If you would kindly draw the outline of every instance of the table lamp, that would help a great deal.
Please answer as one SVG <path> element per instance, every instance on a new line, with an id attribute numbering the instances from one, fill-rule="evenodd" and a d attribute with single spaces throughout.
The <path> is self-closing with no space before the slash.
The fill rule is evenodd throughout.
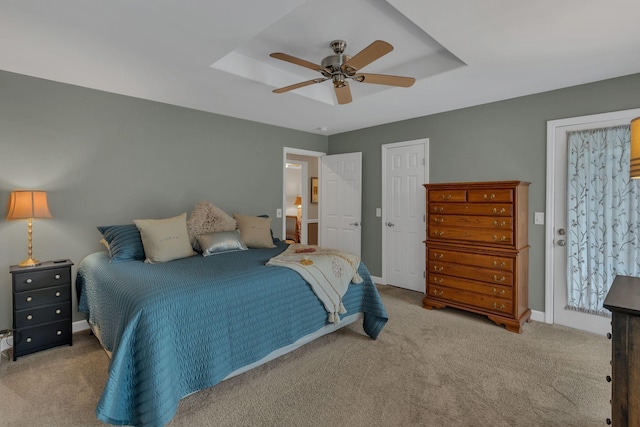
<path id="1" fill-rule="evenodd" d="M 6 218 L 8 220 L 28 219 L 28 258 L 18 264 L 21 267 L 37 266 L 40 262 L 32 258 L 32 219 L 39 219 L 52 218 L 47 202 L 46 192 L 42 191 L 21 190 L 11 191 L 8 210 Z"/>

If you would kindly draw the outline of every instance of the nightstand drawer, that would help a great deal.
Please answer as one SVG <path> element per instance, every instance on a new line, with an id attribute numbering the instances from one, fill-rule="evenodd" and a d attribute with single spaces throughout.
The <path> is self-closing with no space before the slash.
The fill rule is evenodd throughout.
<path id="1" fill-rule="evenodd" d="M 65 285 L 23 292 L 17 292 L 14 296 L 14 310 L 22 310 L 27 308 L 57 303 L 58 302 L 69 301 L 71 296 L 71 290 L 69 284 Z"/>
<path id="2" fill-rule="evenodd" d="M 50 323 L 35 327 L 30 328 L 18 329 L 16 335 L 15 351 L 16 357 L 33 352 L 67 343 L 71 345 L 71 322 L 68 320 L 58 322 Z"/>
<path id="3" fill-rule="evenodd" d="M 66 267 L 58 268 L 41 271 L 27 271 L 14 274 L 15 286 L 15 291 L 18 292 L 24 291 L 32 289 L 71 283 L 70 270 L 67 266 Z"/>
<path id="4" fill-rule="evenodd" d="M 69 301 L 61 302 L 62 303 L 31 309 L 16 311 L 15 315 L 16 321 L 16 329 L 24 328 L 37 325 L 71 318 L 71 309 Z"/>

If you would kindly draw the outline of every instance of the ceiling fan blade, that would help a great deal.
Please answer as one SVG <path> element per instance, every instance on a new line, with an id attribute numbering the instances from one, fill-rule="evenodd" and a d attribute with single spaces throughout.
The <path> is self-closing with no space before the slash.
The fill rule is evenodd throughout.
<path id="1" fill-rule="evenodd" d="M 318 78 L 316 79 L 310 80 L 302 82 L 281 88 L 273 90 L 274 93 L 282 93 L 313 84 L 323 82 L 329 79 L 325 78 Z"/>
<path id="2" fill-rule="evenodd" d="M 287 54 L 281 53 L 273 53 L 269 55 L 274 58 L 282 60 L 288 62 L 320 72 L 327 71 L 324 67 L 296 57 Z"/>
<path id="3" fill-rule="evenodd" d="M 339 87 L 340 86 L 334 86 L 337 99 L 339 105 L 350 103 L 352 100 L 351 92 L 349 88 L 348 83 L 345 81 L 343 85 Z"/>
<path id="4" fill-rule="evenodd" d="M 353 73 L 393 50 L 393 46 L 386 42 L 380 40 L 376 40 L 342 65 L 342 70 Z"/>
<path id="5" fill-rule="evenodd" d="M 359 82 L 385 85 L 403 87 L 408 87 L 412 86 L 415 82 L 415 78 L 409 77 L 398 76 L 378 74 L 357 74 L 352 78 Z"/>

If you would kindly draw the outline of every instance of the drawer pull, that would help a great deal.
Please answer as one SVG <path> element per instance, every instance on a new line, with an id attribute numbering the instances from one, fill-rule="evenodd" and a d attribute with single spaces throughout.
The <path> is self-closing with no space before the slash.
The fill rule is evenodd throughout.
<path id="1" fill-rule="evenodd" d="M 27 337 L 26 341 L 27 343 L 31 343 L 32 342 L 32 338 L 31 337 Z"/>
<path id="2" fill-rule="evenodd" d="M 503 227 L 507 224 L 506 223 L 505 221 L 497 222 L 499 221 L 494 221 L 493 224 L 495 227 Z"/>
<path id="3" fill-rule="evenodd" d="M 499 279 L 497 275 L 493 275 L 493 277 L 494 281 L 499 282 L 500 282 L 500 283 L 505 281 L 506 279 L 505 275 L 500 278 Z"/>
<path id="4" fill-rule="evenodd" d="M 498 241 L 502 242 L 508 239 L 506 238 L 508 237 L 504 236 L 498 237 L 497 235 L 494 235 L 493 238 L 494 241 Z"/>
<path id="5" fill-rule="evenodd" d="M 504 295 L 506 291 L 503 289 L 499 291 L 495 288 L 493 288 L 492 291 L 494 294 L 499 295 Z"/>
<path id="6" fill-rule="evenodd" d="M 434 253 L 434 258 L 437 259 L 441 259 L 443 258 L 443 254 Z"/>
<path id="7" fill-rule="evenodd" d="M 504 263 L 506 262 L 501 262 L 499 265 L 497 261 L 494 261 L 493 264 L 494 267 L 497 268 L 504 268 L 506 264 Z"/>
<path id="8" fill-rule="evenodd" d="M 433 281 L 438 284 L 442 284 L 444 280 L 441 278 L 435 277 L 434 276 Z"/>
<path id="9" fill-rule="evenodd" d="M 61 275 L 59 274 L 57 274 L 53 277 L 57 280 L 59 280 L 61 277 Z"/>
<path id="10" fill-rule="evenodd" d="M 491 194 L 491 195 L 484 194 L 482 198 L 486 200 L 489 199 L 491 200 L 495 198 L 495 194 Z"/>
<path id="11" fill-rule="evenodd" d="M 33 318 L 34 317 L 30 314 L 26 316 L 27 321 L 28 320 L 32 320 Z"/>
<path id="12" fill-rule="evenodd" d="M 501 208 L 499 211 L 497 208 L 493 208 L 493 213 L 496 214 L 502 214 L 506 212 L 506 209 L 505 208 Z"/>
<path id="13" fill-rule="evenodd" d="M 55 312 L 55 314 L 59 315 L 60 313 L 61 315 L 61 310 L 59 309 L 58 308 Z"/>
<path id="14" fill-rule="evenodd" d="M 61 296 L 61 292 L 59 291 L 58 290 L 55 294 L 56 297 L 60 297 Z"/>
<path id="15" fill-rule="evenodd" d="M 440 266 L 438 266 L 434 265 L 434 271 L 438 272 L 442 272 L 444 269 L 444 267 Z"/>
<path id="16" fill-rule="evenodd" d="M 434 212 L 442 212 L 444 211 L 444 207 L 440 206 L 442 207 L 435 206 L 434 208 Z"/>
<path id="17" fill-rule="evenodd" d="M 505 307 L 504 303 L 503 305 L 502 303 L 499 307 L 495 301 L 493 304 L 493 308 L 499 310 L 503 310 Z"/>
<path id="18" fill-rule="evenodd" d="M 434 222 L 438 223 L 442 223 L 446 220 L 443 218 L 434 217 Z"/>
<path id="19" fill-rule="evenodd" d="M 31 302 L 33 300 L 31 296 L 28 296 L 26 299 L 27 302 Z"/>
<path id="20" fill-rule="evenodd" d="M 30 278 L 29 278 L 24 281 L 28 284 L 30 284 L 34 281 Z"/>
<path id="21" fill-rule="evenodd" d="M 61 334 L 62 336 L 62 331 L 60 330 L 59 329 L 56 333 L 56 335 L 60 336 Z"/>
<path id="22" fill-rule="evenodd" d="M 441 198 L 444 200 L 450 200 L 452 196 L 450 195 L 452 194 L 447 195 L 443 195 L 445 194 L 441 195 Z"/>
<path id="23" fill-rule="evenodd" d="M 441 236 L 445 233 L 442 231 L 434 230 L 433 234 L 435 235 L 433 236 Z"/>
<path id="24" fill-rule="evenodd" d="M 444 292 L 445 291 L 439 291 L 435 289 L 433 291 L 433 295 L 438 296 L 442 296 Z"/>

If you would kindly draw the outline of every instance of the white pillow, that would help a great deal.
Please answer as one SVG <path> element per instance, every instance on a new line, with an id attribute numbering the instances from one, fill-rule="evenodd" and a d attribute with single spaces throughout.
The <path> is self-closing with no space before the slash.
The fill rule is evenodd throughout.
<path id="1" fill-rule="evenodd" d="M 192 256 L 196 254 L 192 249 L 187 231 L 186 220 L 186 212 L 175 217 L 164 219 L 153 219 L 133 220 L 140 233 L 146 257 L 145 263 L 159 263 Z"/>
<path id="2" fill-rule="evenodd" d="M 243 215 L 235 213 L 234 215 L 243 243 L 250 248 L 271 248 L 275 247 L 272 240 L 270 230 L 271 218 L 267 217 L 259 217 Z"/>

